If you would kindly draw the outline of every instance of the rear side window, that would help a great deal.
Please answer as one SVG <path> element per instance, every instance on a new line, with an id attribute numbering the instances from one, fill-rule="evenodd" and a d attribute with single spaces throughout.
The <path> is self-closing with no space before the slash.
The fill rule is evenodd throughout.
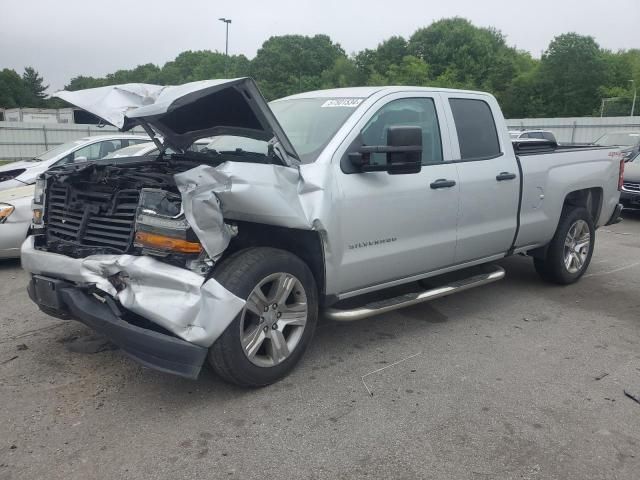
<path id="1" fill-rule="evenodd" d="M 495 157 L 501 154 L 496 127 L 490 107 L 485 101 L 474 99 L 449 99 L 455 123 L 462 160 L 477 160 Z"/>

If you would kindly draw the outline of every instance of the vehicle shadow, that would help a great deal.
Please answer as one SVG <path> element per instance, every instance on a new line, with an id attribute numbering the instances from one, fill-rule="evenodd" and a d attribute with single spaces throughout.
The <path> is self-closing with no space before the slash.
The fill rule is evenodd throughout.
<path id="1" fill-rule="evenodd" d="M 640 210 L 634 209 L 625 209 L 627 208 L 623 209 L 622 214 L 623 221 L 640 221 Z"/>
<path id="2" fill-rule="evenodd" d="M 21 263 L 19 258 L 12 258 L 10 259 L 0 259 L 0 271 L 18 268 L 21 267 Z"/>

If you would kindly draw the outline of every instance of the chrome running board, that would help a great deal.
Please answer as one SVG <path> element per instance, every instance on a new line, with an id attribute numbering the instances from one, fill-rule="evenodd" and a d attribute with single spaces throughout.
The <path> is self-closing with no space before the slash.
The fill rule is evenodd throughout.
<path id="1" fill-rule="evenodd" d="M 488 272 L 474 275 L 467 278 L 451 282 L 442 286 L 419 292 L 406 293 L 392 298 L 371 302 L 357 308 L 350 309 L 328 308 L 324 310 L 323 315 L 331 320 L 344 322 L 360 320 L 366 318 L 439 298 L 494 282 L 500 280 L 505 277 L 505 272 L 503 268 L 493 264 Z"/>

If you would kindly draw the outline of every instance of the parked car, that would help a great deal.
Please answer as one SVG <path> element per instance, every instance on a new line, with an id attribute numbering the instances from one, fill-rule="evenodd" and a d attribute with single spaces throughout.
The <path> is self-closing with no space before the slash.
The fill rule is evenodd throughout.
<path id="1" fill-rule="evenodd" d="M 557 141 L 553 132 L 546 130 L 517 130 L 508 132 L 512 140 L 534 139 L 545 140 L 557 143 Z"/>
<path id="2" fill-rule="evenodd" d="M 27 235 L 32 219 L 31 203 L 33 198 L 34 190 L 34 184 L 22 186 L 0 191 L 0 259 L 15 258 L 20 257 L 20 247 Z"/>
<path id="3" fill-rule="evenodd" d="M 624 177 L 621 198 L 621 202 L 625 208 L 632 209 L 640 209 L 640 131 L 620 131 L 605 134 L 598 138 L 594 143 L 595 145 L 614 146 L 621 148 L 620 154 L 625 163 Z"/>
<path id="4" fill-rule="evenodd" d="M 614 147 L 620 147 L 622 156 L 626 162 L 634 160 L 640 153 L 640 131 L 623 131 L 621 132 L 613 132 L 605 134 L 598 138 L 593 144 L 596 145 Z"/>
<path id="5" fill-rule="evenodd" d="M 123 351 L 146 366 L 195 379 L 206 361 L 222 378 L 243 386 L 265 386 L 285 376 L 298 362 L 312 339 L 319 313 L 338 322 L 356 320 L 503 279 L 505 270 L 490 263 L 513 254 L 529 254 L 542 279 L 559 284 L 575 283 L 587 270 L 594 250 L 596 229 L 618 220 L 621 164 L 613 155 L 615 149 L 594 146 L 515 155 L 504 119 L 495 97 L 483 92 L 411 87 L 362 87 L 302 93 L 267 104 L 252 79 L 200 81 L 175 87 L 122 85 L 111 103 L 108 87 L 58 94 L 63 99 L 128 129 L 142 123 L 155 129 L 176 152 L 170 159 L 101 161 L 57 166 L 39 178 L 35 191 L 33 233 L 22 246 L 22 265 L 31 275 L 28 294 L 48 315 L 76 319 L 110 337 Z M 246 137 L 264 144 L 259 153 L 248 148 L 206 149 L 198 153 L 185 150 L 195 139 L 210 136 Z M 435 287 L 419 287 L 418 281 L 428 277 Z M 123 90 L 130 90 L 126 106 L 121 103 Z"/>
<path id="6" fill-rule="evenodd" d="M 27 235 L 28 230 L 31 224 L 32 215 L 31 204 L 34 195 L 35 185 L 31 184 L 0 191 L 0 259 L 9 258 L 16 258 L 20 256 L 20 247 Z M 136 143 L 110 153 L 103 158 L 110 159 L 149 155 L 158 152 L 157 147 L 153 142 Z M 200 143 L 208 144 L 209 140 Z"/>
<path id="7" fill-rule="evenodd" d="M 37 176 L 44 172 L 51 166 L 74 162 L 91 161 L 99 159 L 114 151 L 130 145 L 149 141 L 149 137 L 145 136 L 126 134 L 113 134 L 87 137 L 72 141 L 55 147 L 30 160 L 10 163 L 0 166 L 0 190 L 8 189 L 34 183 Z"/>

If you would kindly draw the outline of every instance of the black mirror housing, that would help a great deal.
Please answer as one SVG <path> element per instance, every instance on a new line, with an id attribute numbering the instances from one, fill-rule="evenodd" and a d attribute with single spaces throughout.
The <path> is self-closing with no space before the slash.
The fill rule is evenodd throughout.
<path id="1" fill-rule="evenodd" d="M 422 164 L 422 128 L 417 126 L 392 126 L 388 128 L 387 137 L 387 145 L 394 150 L 387 152 L 387 165 L 389 174 L 403 174 L 420 173 Z"/>
<path id="2" fill-rule="evenodd" d="M 414 126 L 390 126 L 387 131 L 387 145 L 375 146 L 363 145 L 348 153 L 341 162 L 341 169 L 346 173 L 385 171 L 391 174 L 403 174 L 420 173 L 422 164 L 422 128 Z M 386 153 L 386 164 L 371 164 L 371 157 L 372 153 Z M 361 137 L 357 137 L 357 144 L 362 144 Z"/>

